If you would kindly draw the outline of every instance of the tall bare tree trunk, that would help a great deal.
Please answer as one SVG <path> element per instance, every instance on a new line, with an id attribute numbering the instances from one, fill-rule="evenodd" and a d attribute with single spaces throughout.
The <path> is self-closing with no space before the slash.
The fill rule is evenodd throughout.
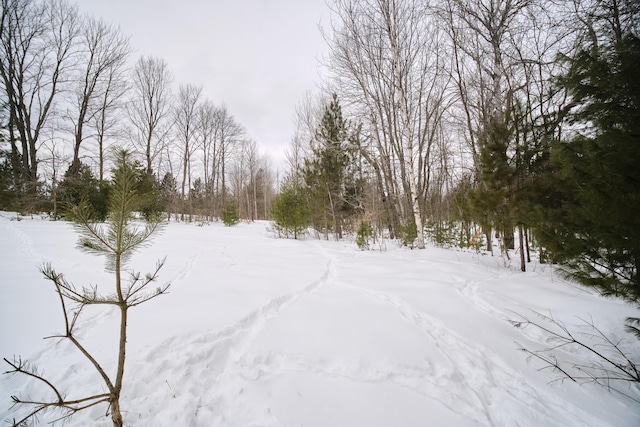
<path id="1" fill-rule="evenodd" d="M 526 272 L 525 253 L 524 237 L 523 228 L 521 224 L 519 225 L 518 226 L 519 244 L 520 258 L 520 264 L 521 264 L 520 268 L 522 272 Z"/>
<path id="2" fill-rule="evenodd" d="M 144 157 L 148 174 L 153 174 L 153 163 L 157 156 L 163 152 L 163 143 L 170 127 L 168 121 L 170 114 L 170 108 L 169 101 L 171 97 L 170 85 L 172 78 L 166 62 L 162 59 L 151 57 L 141 57 L 136 63 L 132 74 L 133 94 L 127 108 L 130 123 L 134 126 L 134 133 L 131 137 L 138 153 Z"/>

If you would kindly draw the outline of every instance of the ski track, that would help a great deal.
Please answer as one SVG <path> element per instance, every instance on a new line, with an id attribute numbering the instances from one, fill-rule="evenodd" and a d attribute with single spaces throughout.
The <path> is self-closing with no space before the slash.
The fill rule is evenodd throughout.
<path id="1" fill-rule="evenodd" d="M 490 426 L 503 426 L 518 425 L 518 420 L 510 417 L 508 412 L 502 411 L 506 407 L 519 407 L 518 414 L 525 412 L 531 415 L 531 420 L 538 420 L 543 425 L 552 425 L 559 420 L 546 415 L 540 420 L 540 414 L 545 414 L 551 406 L 561 413 L 567 409 L 565 405 L 550 401 L 526 384 L 525 379 L 500 359 L 497 354 L 458 335 L 439 320 L 413 309 L 407 302 L 384 293 L 368 290 L 361 291 L 366 295 L 385 304 L 394 310 L 403 318 L 424 332 L 453 365 L 453 371 L 438 374 L 427 384 L 413 384 L 408 386 L 420 393 L 439 400 L 453 410 L 460 409 L 460 398 L 466 395 L 464 415 Z M 586 414 L 582 418 L 583 425 L 601 425 Z M 571 421 L 575 420 L 578 411 L 576 407 L 572 412 Z M 425 390 L 425 386 L 434 386 L 434 390 Z M 456 402 L 455 406 L 450 406 L 446 402 Z M 438 397 L 445 395 L 449 398 L 445 400 Z M 494 402 L 500 402 L 504 405 L 495 405 Z"/>
<path id="2" fill-rule="evenodd" d="M 189 273 L 193 268 L 200 255 L 198 252 L 194 255 L 190 256 L 187 260 L 185 265 L 168 283 L 174 283 L 179 280 L 183 279 L 187 277 Z"/>

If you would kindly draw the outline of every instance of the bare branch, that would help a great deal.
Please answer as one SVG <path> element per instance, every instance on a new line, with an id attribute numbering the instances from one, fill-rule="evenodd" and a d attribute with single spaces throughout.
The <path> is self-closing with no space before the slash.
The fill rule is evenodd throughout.
<path id="1" fill-rule="evenodd" d="M 583 324 L 582 326 L 593 332 L 582 332 L 583 335 L 596 341 L 594 344 L 580 340 L 571 331 L 568 326 L 551 315 L 545 315 L 534 311 L 535 315 L 551 326 L 529 320 L 520 314 L 514 313 L 521 319 L 509 321 L 516 327 L 521 328 L 533 327 L 545 333 L 554 345 L 538 350 L 530 350 L 519 344 L 520 350 L 528 354 L 530 358 L 538 359 L 545 364 L 541 370 L 550 368 L 561 373 L 560 380 L 569 379 L 578 383 L 584 383 L 593 382 L 635 401 L 640 403 L 640 399 L 618 389 L 614 384 L 640 384 L 640 377 L 637 364 L 619 347 L 623 340 L 615 342 L 600 330 L 591 318 L 587 320 L 577 317 Z M 583 349 L 590 360 L 586 363 L 573 362 L 563 367 L 552 351 L 571 346 Z M 618 357 L 623 361 L 615 361 Z"/>
<path id="2" fill-rule="evenodd" d="M 36 369 L 30 367 L 28 362 L 23 360 L 20 358 L 11 362 L 6 358 L 2 359 L 14 369 L 11 370 L 4 373 L 7 374 L 21 373 L 36 379 L 46 384 L 56 395 L 59 401 L 63 401 L 62 395 L 52 383 L 45 379 L 42 375 L 38 373 Z"/>
<path id="3" fill-rule="evenodd" d="M 157 279 L 159 271 L 164 265 L 166 258 L 165 258 L 156 262 L 156 267 L 154 271 L 146 275 L 144 279 L 140 278 L 139 273 L 137 274 L 131 273 L 131 285 L 123 291 L 124 299 L 130 307 L 138 305 L 166 292 L 170 286 L 170 284 L 166 284 L 158 288 L 152 293 L 148 295 L 139 295 L 139 293 L 146 289 L 148 285 Z"/>

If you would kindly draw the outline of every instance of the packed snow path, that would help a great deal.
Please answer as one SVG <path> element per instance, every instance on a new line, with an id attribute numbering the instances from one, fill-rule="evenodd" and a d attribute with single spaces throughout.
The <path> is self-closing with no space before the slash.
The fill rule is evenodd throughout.
<path id="1" fill-rule="evenodd" d="M 135 256 L 130 266 L 143 273 L 152 269 L 157 259 L 168 257 L 160 279 L 173 283 L 169 294 L 132 310 L 123 404 L 127 426 L 639 426 L 640 406 L 593 384 L 552 381 L 559 376 L 551 371 L 537 372 L 543 366 L 518 350 L 518 343 L 535 350 L 548 346 L 545 336 L 532 329 L 517 329 L 508 321 L 520 314 L 535 318 L 533 311 L 549 313 L 573 326 L 580 323 L 576 316 L 590 317 L 615 339 L 624 337 L 623 319 L 638 312 L 620 301 L 606 300 L 555 278 L 548 266 L 532 265 L 537 271 L 524 274 L 504 267 L 502 258 L 433 248 L 416 252 L 387 243 L 388 251 L 359 251 L 354 243 L 274 239 L 266 223 L 235 226 L 170 224 L 151 246 Z M 3 358 L 17 353 L 35 362 L 73 397 L 103 391 L 96 374 L 67 343 L 40 340 L 63 327 L 52 285 L 42 280 L 36 266 L 47 261 L 76 285 L 111 284 L 102 260 L 75 250 L 76 236 L 68 224 L 29 218 L 19 222 L 0 216 L 2 331 L 0 342 Z M 82 337 L 107 367 L 114 367 L 115 313 L 95 308 L 83 317 Z M 31 380 L 3 377 L 0 381 L 0 416 L 8 419 L 11 394 L 41 395 Z M 111 425 L 102 406 L 72 417 L 71 425 Z M 567 350 L 557 355 L 578 362 L 585 355 Z M 631 339 L 628 351 L 638 351 Z"/>

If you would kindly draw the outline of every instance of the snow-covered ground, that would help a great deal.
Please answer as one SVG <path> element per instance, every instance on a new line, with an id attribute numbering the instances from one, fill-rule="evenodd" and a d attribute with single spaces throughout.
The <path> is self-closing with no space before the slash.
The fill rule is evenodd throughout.
<path id="1" fill-rule="evenodd" d="M 127 361 L 122 402 L 127 426 L 529 426 L 640 426 L 640 405 L 594 384 L 552 381 L 560 376 L 517 349 L 521 345 L 534 351 L 549 346 L 546 335 L 533 328 L 516 328 L 508 321 L 522 315 L 539 321 L 533 311 L 551 314 L 573 328 L 590 318 L 614 340 L 627 339 L 620 345 L 638 359 L 638 343 L 622 330 L 625 316 L 638 316 L 638 311 L 623 302 L 605 299 L 556 277 L 549 266 L 531 264 L 527 274 L 504 266 L 503 258 L 431 247 L 421 251 L 400 248 L 388 241 L 386 251 L 361 251 L 351 242 L 275 239 L 268 230 L 268 223 L 240 224 L 234 227 L 172 223 L 132 260 L 129 266 L 144 273 L 153 270 L 156 260 L 167 257 L 159 279 L 173 283 L 169 293 L 131 310 Z M 68 223 L 27 218 L 10 222 L 11 213 L 0 213 L 0 355 L 9 358 L 20 355 L 38 365 L 70 398 L 105 391 L 96 373 L 68 342 L 42 339 L 64 328 L 54 286 L 43 279 L 37 267 L 47 261 L 78 286 L 109 285 L 112 279 L 104 270 L 104 259 L 79 252 L 75 247 L 77 236 Z M 101 306 L 87 311 L 82 319 L 81 337 L 111 373 L 115 367 L 116 313 Z M 12 417 L 10 395 L 40 397 L 44 390 L 32 380 L 4 375 L 0 380 L 0 421 Z M 110 426 L 104 405 L 73 416 L 71 426 Z M 570 362 L 589 362 L 584 352 L 566 347 L 554 354 Z M 640 390 L 624 387 L 624 391 L 640 399 Z"/>

